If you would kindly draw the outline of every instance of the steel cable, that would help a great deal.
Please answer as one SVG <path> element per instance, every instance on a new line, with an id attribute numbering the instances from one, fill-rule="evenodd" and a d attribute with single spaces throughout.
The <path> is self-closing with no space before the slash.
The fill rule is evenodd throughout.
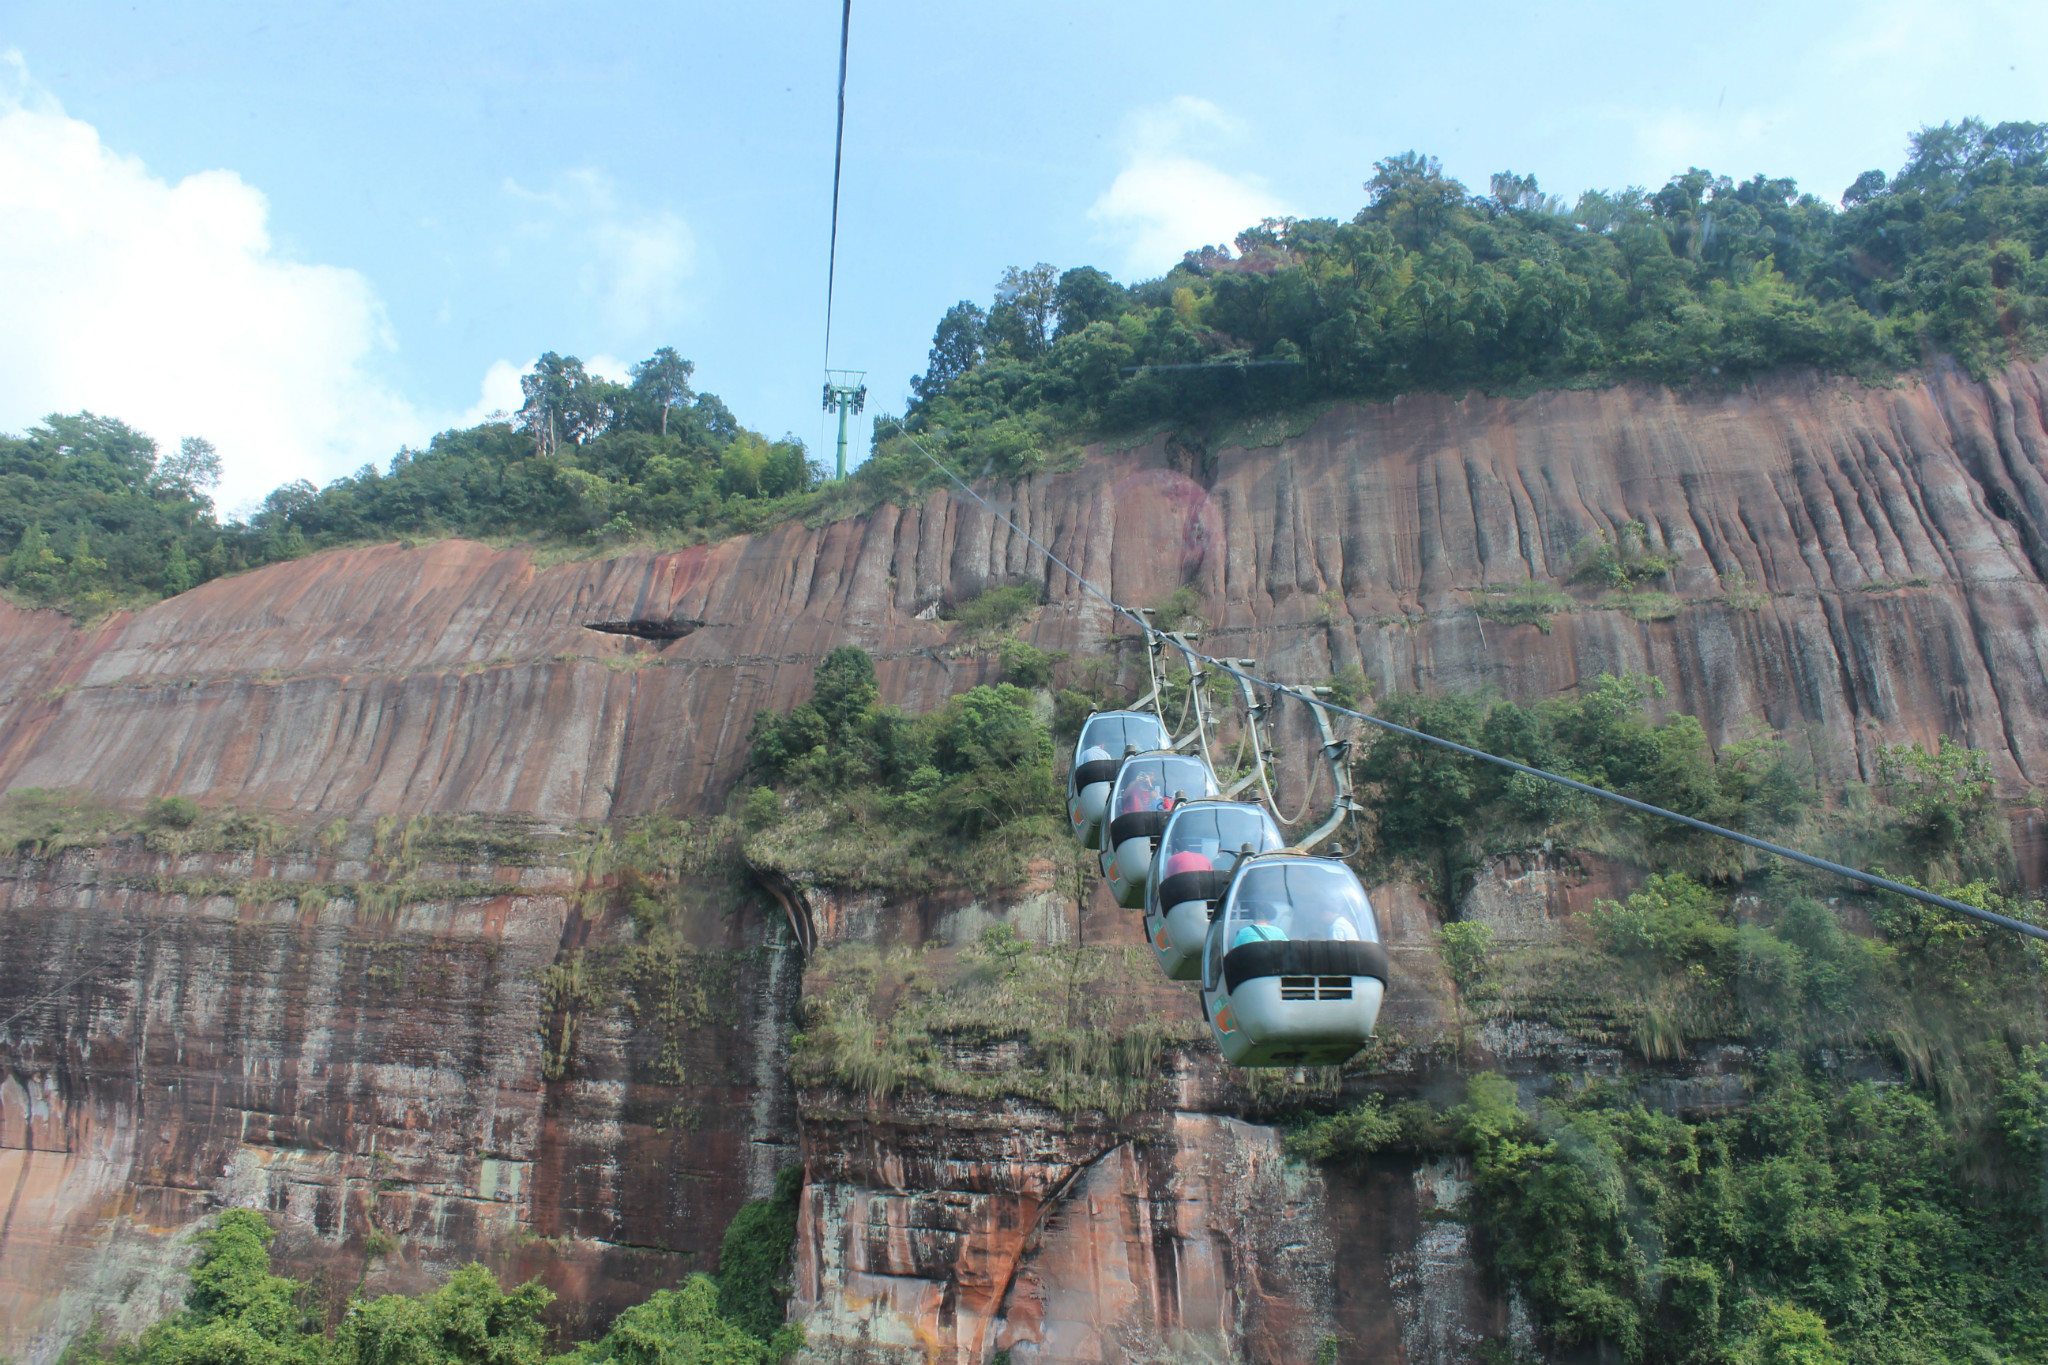
<path id="1" fill-rule="evenodd" d="M 836 278 L 836 241 L 841 179 L 845 114 L 845 99 L 851 0 L 843 0 L 841 40 L 837 95 L 837 117 L 828 257 L 828 287 L 824 346 L 825 368 L 830 369 L 830 344 L 834 290 Z"/>

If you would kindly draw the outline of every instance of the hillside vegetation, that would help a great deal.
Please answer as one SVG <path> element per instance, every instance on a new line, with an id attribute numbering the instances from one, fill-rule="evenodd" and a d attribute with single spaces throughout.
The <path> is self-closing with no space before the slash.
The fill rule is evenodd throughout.
<path id="1" fill-rule="evenodd" d="M 1552 941 L 1499 943 L 1485 918 L 1446 923 L 1439 941 L 1456 993 L 1459 1062 L 1480 1038 L 1526 1024 L 1635 1056 L 1644 1069 L 1624 1077 L 1472 1075 L 1462 1104 L 1368 1102 L 1299 1119 L 1289 1142 L 1299 1156 L 1347 1168 L 1385 1151 L 1470 1156 L 1477 1187 L 1454 1215 L 1473 1224 L 1482 1257 L 1524 1295 L 1552 1343 L 1630 1362 L 1883 1362 L 2039 1359 L 2048 1342 L 2042 1232 L 2048 1208 L 2048 1035 L 2042 943 L 1894 895 L 1874 895 L 1399 738 L 1371 743 L 1357 771 L 1376 829 L 1375 876 L 1419 876 L 1460 898 L 1480 859 L 1538 848 L 1603 850 L 1651 873 L 1632 893 L 1561 925 Z M 1692 717 L 1648 718 L 1652 679 L 1603 677 L 1577 695 L 1528 706 L 1458 694 L 1389 696 L 1377 713 L 1692 814 L 1931 885 L 1964 902 L 2043 925 L 2048 907 L 2020 895 L 1984 754 L 1948 743 L 1887 747 L 1876 787 L 1817 788 L 1809 755 L 1773 736 L 1710 750 Z M 1691 1099 L 1665 1076 L 1733 1044 L 1746 1100 L 1713 1099 L 1712 1067 Z"/>
<path id="2" fill-rule="evenodd" d="M 522 540 L 588 553 L 629 542 L 664 544 L 758 528 L 788 516 L 854 514 L 942 479 L 904 429 L 968 477 L 1025 475 L 1075 453 L 1084 438 L 1171 428 L 1204 447 L 1238 424 L 1337 399 L 1376 401 L 1419 390 L 1521 391 L 1637 379 L 1674 384 L 1730 384 L 1774 367 L 1803 364 L 1880 381 L 1943 351 L 1976 372 L 2040 351 L 2048 324 L 2048 124 L 1965 122 L 1920 130 L 1899 173 L 1866 172 L 1835 205 L 1761 173 L 1741 181 L 1692 168 L 1657 190 L 1588 191 L 1568 206 L 1525 176 L 1503 172 L 1477 195 L 1414 152 L 1379 161 L 1354 218 L 1272 220 L 1195 252 L 1162 278 L 1125 286 L 1092 267 L 1010 269 L 988 308 L 963 300 L 943 316 L 905 418 L 878 421 L 875 454 L 843 485 L 826 485 L 800 442 L 747 431 L 717 397 L 692 390 L 693 365 L 664 347 L 618 385 L 590 375 L 576 358 L 547 353 L 524 378 L 520 412 L 436 438 L 322 487 L 290 482 L 241 520 L 220 520 L 207 495 L 220 471 L 212 446 L 189 438 L 173 453 L 109 416 L 56 414 L 21 437 L 0 437 L 0 583 L 16 600 L 89 614 L 178 593 L 210 578 L 345 543 L 461 534 Z"/>
<path id="3" fill-rule="evenodd" d="M 513 538 L 594 551 L 632 538 L 690 538 L 769 525 L 799 506 L 821 476 L 797 440 L 772 441 L 741 426 L 723 402 L 689 387 L 693 366 L 666 348 L 636 367 L 634 383 L 621 386 L 590 375 L 576 358 L 545 354 L 523 381 L 527 400 L 518 415 L 437 435 L 424 450 L 401 449 L 382 472 L 369 465 L 320 489 L 300 480 L 275 489 L 245 520 L 220 520 L 209 495 L 221 475 L 218 456 L 204 440 L 187 439 L 174 454 L 119 420 L 91 414 L 54 415 L 22 437 L 0 437 L 0 543 L 12 547 L 0 564 L 0 581 L 20 600 L 88 615 L 176 594 L 215 577 L 341 544 L 448 535 Z"/>
<path id="4" fill-rule="evenodd" d="M 776 1365 L 803 1344 L 802 1327 L 782 1324 L 787 1288 L 778 1283 L 794 1242 L 800 1170 L 792 1167 L 779 1177 L 773 1197 L 744 1205 L 726 1230 L 718 1277 L 696 1274 L 619 1315 L 604 1336 L 555 1355 L 543 1314 L 556 1296 L 534 1280 L 506 1292 L 489 1269 L 477 1262 L 456 1270 L 442 1286 L 428 1293 L 353 1299 L 339 1325 L 328 1331 L 314 1310 L 311 1285 L 272 1273 L 268 1244 L 276 1236 L 262 1212 L 226 1209 L 197 1238 L 200 1248 L 183 1311 L 149 1328 L 135 1340 L 110 1342 L 96 1329 L 74 1339 L 61 1359 L 64 1365 L 491 1365 Z"/>
<path id="5" fill-rule="evenodd" d="M 1287 1140 L 1297 1158 L 1361 1172 L 1382 1153 L 1467 1156 L 1477 1179 L 1469 1200 L 1438 1215 L 1471 1224 L 1478 1255 L 1529 1304 L 1549 1346 L 1648 1365 L 2037 1360 L 2048 1343 L 2040 1235 L 2048 1200 L 2048 1029 L 2040 943 L 1895 896 L 1872 895 L 1412 741 L 1367 737 L 1355 769 L 1369 833 L 1360 862 L 1369 882 L 1422 881 L 1455 906 L 1490 854 L 1598 849 L 1649 874 L 1633 891 L 1561 926 L 1556 941 L 1499 943 L 1484 919 L 1452 919 L 1439 933 L 1457 1019 L 1440 1058 L 1446 1074 L 1472 1068 L 1462 1096 L 1330 1108 L 1342 1077 L 1247 1076 L 1252 1112 L 1294 1111 Z M 1079 944 L 1028 943 L 1000 923 L 961 947 L 828 945 L 813 959 L 790 1071 L 800 1085 L 874 1104 L 905 1090 L 1123 1114 L 1160 1103 L 1174 1051 L 1208 1048 L 1200 1026 L 1146 1009 L 1147 954 Z M 1807 747 L 1765 734 L 1713 751 L 1693 717 L 1652 717 L 1658 682 L 1627 674 L 1531 705 L 1460 693 L 1390 695 L 1378 714 L 1682 811 L 1928 883 L 1965 902 L 2041 924 L 2048 908 L 2020 895 L 1985 756 L 1951 743 L 1887 747 L 1875 786 L 1817 784 Z M 1085 897 L 1094 874 L 1066 866 L 1042 728 L 1022 687 L 980 687 L 930 715 L 906 718 L 876 701 L 871 661 L 849 648 L 821 664 L 811 702 L 756 718 L 750 851 L 816 883 L 920 893 L 970 874 L 1022 880 L 1015 853 L 1033 847 L 1057 897 Z M 1513 1081 L 1484 1069 L 1479 1043 L 1523 1027 L 1638 1064 L 1604 1080 L 1554 1071 Z M 1683 1099 L 1695 1058 L 1738 1056 L 1738 1085 L 1710 1102 Z M 1387 1057 L 1415 1043 L 1388 1035 L 1345 1070 L 1362 1090 L 1378 1089 Z M 1041 690 L 1077 681 L 1081 664 L 1019 658 Z M 1502 1341 L 1480 1359 L 1513 1358 Z"/>
<path id="6" fill-rule="evenodd" d="M 1325 399 L 1384 399 L 1419 390 L 1519 391 L 1637 379 L 1672 384 L 1726 384 L 1788 364 L 1881 379 L 1945 351 L 1976 372 L 2040 351 L 2048 322 L 2048 124 L 1963 122 L 1918 132 L 1897 175 L 1866 172 L 1833 204 L 1767 174 L 1738 180 L 1694 167 L 1655 190 L 1588 191 L 1571 204 L 1541 191 L 1534 177 L 1502 172 L 1478 195 L 1444 174 L 1436 159 L 1411 152 L 1376 163 L 1366 206 L 1350 219 L 1272 219 L 1237 236 L 1235 247 L 1203 246 L 1162 278 L 1124 287 L 1092 267 L 1060 272 L 1048 264 L 1007 272 L 989 308 L 963 300 L 942 318 L 905 422 L 976 472 L 1028 473 L 1086 434 L 1171 426 L 1186 433 Z M 883 456 L 917 478 L 922 459 L 880 430 Z"/>

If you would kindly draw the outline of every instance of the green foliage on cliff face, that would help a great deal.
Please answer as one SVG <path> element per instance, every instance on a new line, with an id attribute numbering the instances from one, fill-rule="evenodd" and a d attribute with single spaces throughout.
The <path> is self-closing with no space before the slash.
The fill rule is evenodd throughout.
<path id="1" fill-rule="evenodd" d="M 1416 390 L 1513 390 L 1640 379 L 1669 383 L 1724 383 L 1787 364 L 1877 377 L 1917 363 L 1924 349 L 1949 350 L 1975 372 L 2041 349 L 2048 325 L 2048 124 L 1961 122 L 1915 133 L 1908 162 L 1895 177 L 1869 172 L 1834 206 L 1764 174 L 1740 181 L 1693 167 L 1655 191 L 1586 192 L 1573 206 L 1541 193 L 1533 177 L 1500 173 L 1482 195 L 1445 176 L 1435 159 L 1410 152 L 1376 163 L 1367 206 L 1351 219 L 1272 219 L 1237 236 L 1235 250 L 1203 246 L 1163 278 L 1123 288 L 1092 268 L 1010 270 L 988 310 L 963 300 L 942 319 L 906 421 L 972 471 L 1017 476 L 1045 466 L 1080 431 L 1214 424 L 1330 398 L 1381 399 Z M 877 476 L 923 479 L 922 458 L 879 426 Z"/>
<path id="2" fill-rule="evenodd" d="M 691 1275 L 680 1288 L 655 1292 L 647 1301 L 619 1315 L 604 1337 L 557 1358 L 552 1365 L 776 1365 L 805 1344 L 802 1326 L 783 1322 L 790 1287 L 782 1281 L 794 1243 L 803 1169 L 794 1166 L 779 1173 L 772 1197 L 746 1203 L 728 1226 L 721 1249 L 719 1276 Z"/>
<path id="3" fill-rule="evenodd" d="M 133 832 L 134 817 L 111 809 L 85 793 L 56 789 L 22 788 L 0 795 L 0 852 L 29 856 L 50 856 L 71 848 L 103 844 Z"/>
<path id="4" fill-rule="evenodd" d="M 1145 998 L 1158 973 L 1148 949 L 1032 943 L 998 923 L 958 952 L 933 947 L 884 951 L 859 944 L 823 949 L 810 969 L 814 987 L 805 1004 L 802 1031 L 792 1043 L 791 1074 L 799 1085 L 836 1087 L 878 1100 L 913 1084 L 933 1093 L 992 1099 L 1009 1096 L 1069 1112 L 1094 1109 L 1119 1117 L 1149 1102 L 1159 1083 L 1158 1064 L 1168 1046 L 1192 1041 L 1200 1027 L 1149 1013 Z"/>
<path id="5" fill-rule="evenodd" d="M 718 1277 L 718 1309 L 739 1327 L 766 1341 L 782 1329 L 790 1286 L 784 1281 L 796 1236 L 803 1171 L 798 1165 L 779 1172 L 772 1197 L 746 1203 L 728 1226 L 721 1247 Z"/>
<path id="6" fill-rule="evenodd" d="M 2048 1344 L 2048 1291 L 2040 1274 L 2041 1185 L 2033 1179 L 2014 1191 L 1990 1191 L 1968 1177 L 1969 1150 L 1926 1095 L 1897 1087 L 1829 1084 L 1781 1058 L 1765 1066 L 1753 1104 L 1730 1117 L 1691 1123 L 1646 1108 L 1623 1093 L 1595 1085 L 1525 1112 L 1499 1078 L 1480 1078 L 1466 1104 L 1450 1114 L 1475 1158 L 1474 1217 L 1492 1233 L 1495 1264 L 1523 1287 L 1561 1343 L 1610 1343 L 1628 1360 L 1769 1359 L 1803 1340 L 1812 1358 L 1850 1361 L 2033 1358 Z"/>
<path id="7" fill-rule="evenodd" d="M 727 1234 L 727 1254 L 739 1267 L 728 1277 L 691 1276 L 680 1289 L 658 1292 L 617 1319 L 605 1337 L 552 1357 L 543 1314 L 556 1296 L 534 1280 L 506 1292 L 486 1266 L 474 1263 L 456 1270 L 442 1286 L 417 1296 L 390 1295 L 352 1300 L 333 1333 L 325 1332 L 309 1308 L 306 1284 L 272 1274 L 267 1244 L 275 1235 L 262 1214 L 249 1209 L 227 1209 L 197 1239 L 201 1247 L 182 1312 L 149 1328 L 134 1341 L 109 1343 L 96 1328 L 72 1341 L 62 1365 L 469 1365 L 775 1365 L 803 1345 L 802 1327 L 781 1323 L 784 1290 L 773 1281 L 786 1263 L 793 1238 L 797 1180 L 779 1179 L 775 1198 L 745 1205 Z"/>
<path id="8" fill-rule="evenodd" d="M 1944 738 L 1933 754 L 1914 744 L 1888 746 L 1881 751 L 1877 786 L 1848 788 L 1834 810 L 1821 811 L 1810 760 L 1784 739 L 1759 735 L 1711 751 L 1697 719 L 1675 714 L 1653 723 L 1646 710 L 1663 688 L 1653 677 L 1603 675 L 1577 695 L 1523 705 L 1460 693 L 1389 695 L 1377 710 L 1386 719 L 1719 825 L 1785 841 L 1798 835 L 1846 862 L 1881 865 L 1894 873 L 1953 883 L 2003 876 L 2011 860 L 2006 822 L 1993 795 L 1987 756 Z M 1445 880 L 1446 894 L 1457 894 L 1483 854 L 1526 847 L 1547 837 L 1614 847 L 1653 866 L 1724 879 L 1746 866 L 1736 846 L 1650 817 L 1631 815 L 1566 788 L 1384 733 L 1372 738 L 1356 772 L 1377 822 L 1379 856 L 1390 864 L 1409 859 Z"/>
<path id="9" fill-rule="evenodd" d="M 746 844 L 748 857 L 818 881 L 849 887 L 915 887 L 946 879 L 1000 886 L 1015 882 L 1027 851 L 1061 836 L 1051 736 L 1032 711 L 1030 693 L 1010 683 L 974 687 L 924 716 L 909 717 L 878 703 L 874 662 L 863 650 L 845 645 L 834 650 L 816 667 L 813 697 L 785 714 L 758 712 L 750 739 L 753 768 L 787 793 L 783 800 L 748 800 L 746 819 L 757 828 Z"/>
<path id="10" fill-rule="evenodd" d="M 1719 1115 L 1682 1112 L 1657 1081 L 1564 1084 L 1530 1108 L 1500 1076 L 1475 1076 L 1466 1104 L 1446 1111 L 1379 1100 L 1300 1122 L 1288 1143 L 1304 1159 L 1356 1166 L 1381 1153 L 1465 1152 L 1474 1159 L 1475 1193 L 1457 1210 L 1496 1269 L 1526 1297 L 1555 1346 L 1647 1362 L 2037 1359 L 2048 1342 L 2040 1231 L 2048 1214 L 2048 1017 L 2038 1008 L 2047 955 L 2039 943 L 1903 897 L 1861 893 L 1797 868 L 1746 865 L 1573 797 L 1560 802 L 1516 779 L 1403 740 L 1377 740 L 1360 765 L 1387 857 L 1456 866 L 1545 837 L 1618 848 L 1654 873 L 1624 896 L 1597 901 L 1549 943 L 1499 942 L 1483 920 L 1446 925 L 1441 942 L 1462 1010 L 1505 1027 L 1535 1022 L 1663 1064 L 1719 1042 L 1741 1048 L 1752 1101 Z M 2029 922 L 2048 925 L 2048 907 L 2000 889 L 2010 867 L 1985 755 L 1944 740 L 1933 752 L 1908 744 L 1883 751 L 1875 795 L 1851 783 L 1823 810 L 1781 741 L 1756 739 L 1711 754 L 1689 718 L 1649 721 L 1647 680 L 1605 677 L 1576 698 L 1521 707 L 1456 695 L 1391 697 L 1381 711 L 1424 729 L 1741 829 L 1797 828 L 1798 841 L 1937 883 L 1946 895 Z"/>
<path id="11" fill-rule="evenodd" d="M 646 1302 L 622 1313 L 604 1339 L 557 1360 L 557 1365 L 578 1365 L 617 1361 L 617 1365 L 775 1365 L 803 1344 L 803 1328 L 794 1324 L 781 1327 L 765 1341 L 719 1313 L 720 1289 L 708 1276 L 691 1275 L 680 1289 L 658 1291 Z"/>
<path id="12" fill-rule="evenodd" d="M 1716 759 L 1697 720 L 1679 714 L 1653 724 L 1645 707 L 1663 688 L 1652 677 L 1603 675 L 1579 696 L 1522 705 L 1504 701 L 1487 704 L 1469 693 L 1394 693 L 1376 711 L 1395 722 L 1707 821 L 1762 834 L 1785 828 L 1816 798 L 1797 773 L 1788 744 L 1771 738 L 1731 744 Z M 1389 859 L 1418 858 L 1448 878 L 1451 892 L 1489 843 L 1539 840 L 1547 830 L 1628 829 L 1658 859 L 1695 870 L 1724 871 L 1730 856 L 1726 846 L 1661 822 L 1613 814 L 1593 797 L 1412 741 L 1382 734 L 1372 741 L 1356 772 L 1377 815 L 1381 854 Z"/>
<path id="13" fill-rule="evenodd" d="M 2038 1048 L 2005 1086 L 2001 1129 L 1961 1127 L 1923 1090 L 1833 1079 L 1784 1053 L 1769 1054 L 1756 1071 L 1753 1102 L 1725 1116 L 1688 1120 L 1645 1104 L 1625 1085 L 1605 1081 L 1554 1091 L 1532 1107 L 1497 1073 L 1473 1076 L 1465 1102 L 1443 1112 L 1413 1101 L 1390 1107 L 1378 1098 L 1296 1128 L 1287 1145 L 1302 1158 L 1351 1165 L 1380 1152 L 1464 1152 L 1473 1158 L 1474 1190 L 1451 1214 L 1472 1223 L 1494 1268 L 1525 1294 L 1555 1345 L 1613 1353 L 1626 1362 L 1825 1360 L 1849 1362 L 2035 1359 L 2048 1344 L 2048 1284 L 2039 1273 L 2047 1178 L 2033 1143 L 2048 1110 Z"/>
<path id="14" fill-rule="evenodd" d="M 691 366 L 665 349 L 637 367 L 630 385 L 590 377 L 576 358 L 545 354 L 523 382 L 528 402 L 516 416 L 437 435 L 424 450 L 401 449 L 382 472 L 369 465 L 320 489 L 300 480 L 275 489 L 246 520 L 219 520 L 209 495 L 221 472 L 212 446 L 188 437 L 174 454 L 120 421 L 87 413 L 52 416 L 22 437 L 0 438 L 0 582 L 20 599 L 86 615 L 176 594 L 225 573 L 296 558 L 325 546 L 408 537 L 508 536 L 592 550 L 636 538 L 672 539 L 759 528 L 800 510 L 821 476 L 798 440 L 773 441 L 743 428 L 719 398 L 690 389 Z"/>

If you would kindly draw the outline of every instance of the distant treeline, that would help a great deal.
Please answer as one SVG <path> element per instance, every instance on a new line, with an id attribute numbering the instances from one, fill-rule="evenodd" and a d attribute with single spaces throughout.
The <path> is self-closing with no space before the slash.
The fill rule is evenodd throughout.
<path id="1" fill-rule="evenodd" d="M 186 439 L 174 454 L 120 421 L 87 413 L 52 416 L 21 438 L 0 436 L 0 544 L 12 547 L 0 565 L 0 579 L 19 599 L 85 614 L 184 591 L 210 578 L 340 544 L 434 535 L 510 536 L 595 545 L 650 534 L 748 529 L 777 519 L 821 478 L 799 440 L 772 441 L 742 427 L 722 400 L 690 388 L 693 365 L 666 348 L 634 368 L 631 384 L 615 384 L 588 374 L 578 359 L 547 353 L 521 381 L 526 403 L 513 417 L 437 435 L 424 450 L 401 449 L 383 472 L 370 465 L 321 489 L 301 480 L 276 488 L 245 521 L 219 519 L 208 494 L 221 477 L 218 456 L 204 440 Z"/>
<path id="2" fill-rule="evenodd" d="M 1237 236 L 1235 249 L 1202 247 L 1161 278 L 1124 287 L 1096 268 L 1008 270 L 989 309 L 964 300 L 945 313 L 905 418 L 878 421 L 874 454 L 842 491 L 847 512 L 941 478 L 902 429 L 963 473 L 1015 477 L 1037 470 L 1090 435 L 1174 424 L 1190 431 L 1336 398 L 1376 400 L 1418 390 L 1516 392 L 1628 379 L 1721 385 L 1787 364 L 1882 379 L 1946 351 L 1975 372 L 2040 351 L 2048 334 L 2048 124 L 1963 122 L 1919 131 L 1900 173 L 1865 172 L 1835 206 L 1762 174 L 1741 183 L 1695 168 L 1652 191 L 1588 192 L 1569 207 L 1522 174 L 1499 173 L 1482 196 L 1444 175 L 1435 159 L 1410 152 L 1375 164 L 1367 206 L 1352 219 L 1272 219 Z M 189 440 L 169 456 L 124 423 L 82 412 L 0 441 L 0 581 L 17 599 L 90 613 L 324 546 L 407 536 L 496 535 L 585 544 L 745 530 L 808 508 L 822 477 L 800 442 L 747 432 L 718 398 L 691 390 L 692 365 L 664 347 L 619 385 L 588 375 L 578 360 L 547 353 L 524 379 L 519 413 L 442 436 L 320 489 L 301 481 L 276 489 L 246 521 L 221 522 L 206 495 L 219 473 L 210 445 Z"/>
<path id="3" fill-rule="evenodd" d="M 1445 175 L 1436 159 L 1410 152 L 1375 164 L 1367 205 L 1353 219 L 1271 219 L 1222 246 L 1193 251 L 1163 278 L 1125 287 L 1089 267 L 1060 272 L 1048 265 L 1006 271 L 990 308 L 962 300 L 942 318 L 905 422 L 977 472 L 1024 474 L 1082 433 L 1232 418 L 1334 398 L 1384 399 L 1418 390 L 1516 391 L 1637 379 L 1675 384 L 1728 383 L 1785 364 L 1874 377 L 1890 375 L 1945 350 L 1975 372 L 2040 351 L 2048 318 L 2048 124 L 1964 122 L 1919 131 L 1897 176 L 1868 171 L 1843 193 L 1839 209 L 1779 177 L 1737 181 L 1693 168 L 1655 191 L 1586 192 L 1573 205 L 1542 193 L 1533 177 L 1502 172 L 1481 195 Z"/>

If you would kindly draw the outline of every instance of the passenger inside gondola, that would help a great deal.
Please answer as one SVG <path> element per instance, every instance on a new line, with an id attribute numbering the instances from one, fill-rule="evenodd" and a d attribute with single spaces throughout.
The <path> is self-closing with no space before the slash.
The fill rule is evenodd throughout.
<path id="1" fill-rule="evenodd" d="M 1274 921 L 1280 917 L 1280 907 L 1264 900 L 1254 900 L 1247 903 L 1240 898 L 1240 907 L 1246 922 L 1238 930 L 1230 945 L 1234 949 L 1251 942 L 1266 941 L 1285 941 L 1290 935 Z"/>
<path id="2" fill-rule="evenodd" d="M 1321 915 L 1320 932 L 1313 936 L 1338 941 L 1357 941 L 1359 937 L 1358 930 L 1349 917 L 1338 909 L 1330 909 Z"/>
<path id="3" fill-rule="evenodd" d="M 1165 808 L 1160 786 L 1156 775 L 1149 771 L 1139 771 L 1126 789 L 1118 809 L 1118 815 L 1155 811 Z"/>
<path id="4" fill-rule="evenodd" d="M 1166 859 L 1166 876 L 1189 871 L 1228 871 L 1234 868 L 1242 851 L 1263 851 L 1276 847 L 1280 838 L 1269 817 L 1254 808 L 1236 804 L 1215 804 L 1204 807 L 1199 805 L 1175 822 L 1161 851 Z"/>
<path id="5" fill-rule="evenodd" d="M 1239 879 L 1229 915 L 1229 948 L 1260 939 L 1277 939 L 1378 942 L 1379 935 L 1372 909 L 1355 878 L 1339 865 L 1287 860 L 1253 865 Z M 1261 926 L 1279 926 L 1271 932 L 1255 932 Z"/>

